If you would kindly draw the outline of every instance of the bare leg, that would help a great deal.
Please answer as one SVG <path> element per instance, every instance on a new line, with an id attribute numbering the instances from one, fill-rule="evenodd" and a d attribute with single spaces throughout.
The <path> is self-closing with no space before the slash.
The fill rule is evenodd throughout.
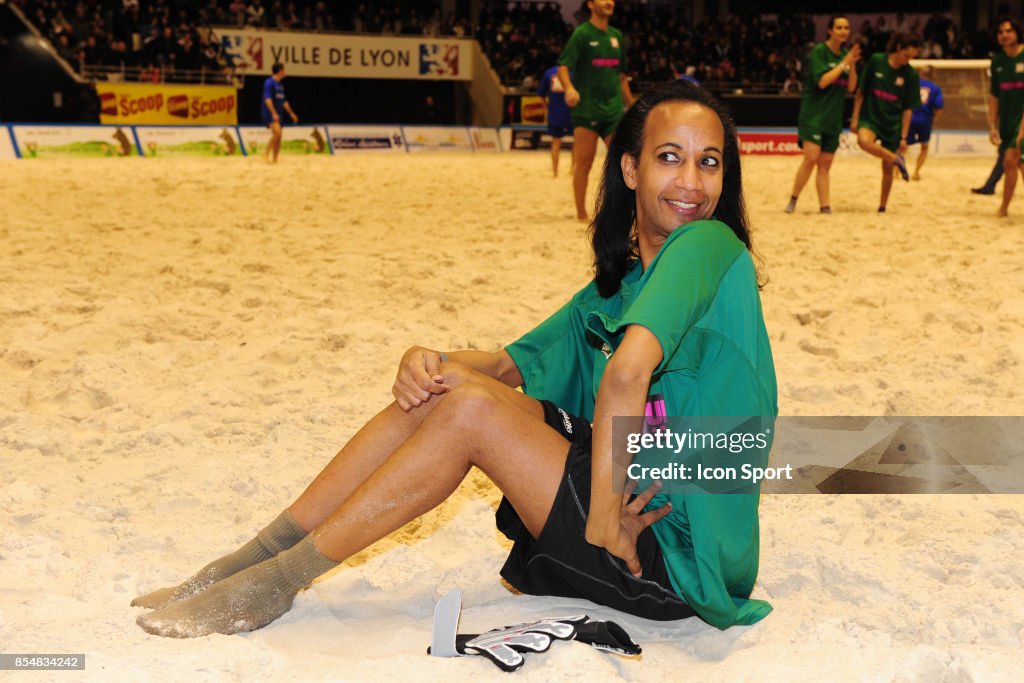
<path id="1" fill-rule="evenodd" d="M 1021 154 L 1019 149 L 1011 147 L 1007 149 L 1004 155 L 1004 182 L 1002 203 L 997 213 L 998 217 L 1006 217 L 1008 214 L 1008 208 L 1013 196 L 1017 180 L 1017 170 L 1020 160 Z"/>
<path id="2" fill-rule="evenodd" d="M 882 161 L 882 175 L 880 209 L 884 209 L 887 205 L 888 200 L 893 182 L 893 175 L 895 166 L 894 162 Z"/>
<path id="3" fill-rule="evenodd" d="M 821 209 L 830 209 L 830 169 L 834 159 L 834 153 L 822 153 L 817 161 L 816 188 Z"/>
<path id="4" fill-rule="evenodd" d="M 920 172 L 926 160 L 929 149 L 929 143 L 925 142 L 922 142 L 920 152 L 917 158 L 914 172 L 912 176 L 912 180 L 918 181 L 921 179 Z"/>
<path id="5" fill-rule="evenodd" d="M 281 124 L 278 122 L 272 122 L 269 126 L 271 136 L 263 152 L 264 160 L 268 163 L 272 163 L 271 154 L 273 154 L 273 162 L 276 162 L 277 156 L 277 151 L 275 148 L 275 139 L 279 144 L 281 133 Z"/>
<path id="6" fill-rule="evenodd" d="M 791 197 L 789 203 L 786 208 L 786 213 L 791 213 L 795 210 L 796 202 L 809 179 L 815 167 L 818 163 L 821 153 L 821 147 L 814 143 L 803 141 L 803 153 L 801 164 L 798 168 L 794 182 Z"/>
<path id="7" fill-rule="evenodd" d="M 276 124 L 275 130 L 271 142 L 272 147 L 273 163 L 277 163 L 282 140 L 282 130 L 280 124 Z"/>
<path id="8" fill-rule="evenodd" d="M 538 536 L 549 513 L 561 477 L 568 446 L 559 433 L 543 424 L 540 404 L 490 379 L 462 383 L 444 396 L 416 430 L 306 541 L 274 558 L 221 581 L 203 593 L 139 618 L 139 625 L 149 632 L 164 636 L 191 637 L 215 633 L 229 634 L 261 627 L 287 612 L 298 589 L 317 575 L 441 503 L 454 491 L 473 465 L 484 471 L 510 499 L 531 535 Z"/>
<path id="9" fill-rule="evenodd" d="M 534 538 L 540 534 L 549 513 L 563 470 L 569 445 L 561 435 L 543 423 L 541 405 L 527 396 L 529 409 L 524 409 L 519 394 L 499 384 L 467 383 L 453 389 L 409 439 L 313 533 L 317 545 L 325 555 L 340 562 L 439 504 L 453 492 L 473 465 L 481 469 L 509 499 Z"/>
<path id="10" fill-rule="evenodd" d="M 374 417 L 350 439 L 288 509 L 299 524 L 310 531 L 320 525 L 408 439 L 413 435 L 427 417 L 447 396 L 440 394 L 406 413 L 396 403 L 392 403 Z M 524 410 L 537 410 L 537 416 L 543 418 L 542 408 L 536 401 L 494 379 L 458 363 L 446 362 L 440 367 L 446 383 L 454 388 L 468 382 L 482 384 L 496 391 L 503 390 Z"/>
<path id="11" fill-rule="evenodd" d="M 877 136 L 872 129 L 865 128 L 861 128 L 857 130 L 858 136 L 858 144 L 863 151 L 884 161 L 895 162 L 896 154 L 878 143 Z"/>
<path id="12" fill-rule="evenodd" d="M 551 159 L 552 163 L 553 177 L 557 177 L 560 151 L 562 142 L 560 137 L 556 136 L 552 136 L 551 147 Z"/>
<path id="13" fill-rule="evenodd" d="M 589 175 L 596 152 L 598 135 L 595 131 L 581 127 L 574 128 L 573 155 L 574 170 L 573 175 L 573 188 L 578 220 L 585 221 L 589 219 L 586 202 L 586 193 Z"/>
<path id="14" fill-rule="evenodd" d="M 281 516 L 249 542 L 234 552 L 214 560 L 179 585 L 160 589 L 135 598 L 131 605 L 157 609 L 189 597 L 232 575 L 275 556 L 302 540 L 309 531 L 317 527 L 417 429 L 424 419 L 439 403 L 440 397 L 435 397 L 407 413 L 393 403 L 375 416 L 359 431 L 348 442 Z M 497 382 L 460 364 L 447 362 L 442 369 L 448 385 L 454 387 L 468 381 Z M 512 392 L 523 401 L 533 400 L 517 392 Z"/>

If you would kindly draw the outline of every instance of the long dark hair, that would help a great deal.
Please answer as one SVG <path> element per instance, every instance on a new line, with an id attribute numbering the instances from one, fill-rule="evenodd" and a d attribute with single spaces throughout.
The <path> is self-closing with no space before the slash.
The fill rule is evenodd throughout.
<path id="1" fill-rule="evenodd" d="M 713 217 L 729 226 L 748 249 L 752 249 L 743 192 L 738 140 L 735 125 L 722 105 L 707 91 L 686 81 L 680 80 L 658 86 L 644 93 L 627 112 L 619 124 L 610 145 L 597 198 L 597 210 L 590 229 L 594 254 L 595 277 L 600 295 L 607 299 L 619 290 L 622 279 L 639 254 L 635 231 L 636 207 L 635 192 L 626 186 L 621 169 L 621 158 L 625 153 L 639 159 L 642 150 L 644 127 L 650 111 L 659 104 L 671 101 L 691 102 L 708 108 L 718 116 L 724 131 L 723 170 L 723 188 Z"/>
<path id="2" fill-rule="evenodd" d="M 916 35 L 908 33 L 893 33 L 888 42 L 887 47 L 887 53 L 891 54 L 908 47 L 921 47 L 921 41 Z"/>

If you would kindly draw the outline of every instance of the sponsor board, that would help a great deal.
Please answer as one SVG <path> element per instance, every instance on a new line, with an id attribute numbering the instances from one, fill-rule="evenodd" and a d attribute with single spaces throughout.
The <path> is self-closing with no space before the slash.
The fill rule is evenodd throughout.
<path id="1" fill-rule="evenodd" d="M 200 157 L 223 156 L 242 156 L 241 142 L 236 129 L 232 126 L 217 126 L 201 127 L 197 126 L 175 127 L 141 126 L 134 128 L 143 156 L 160 158 L 188 156 Z"/>
<path id="2" fill-rule="evenodd" d="M 552 137 L 545 128 L 537 127 L 530 127 L 528 128 L 515 128 L 511 129 L 511 137 L 508 149 L 515 150 L 528 150 L 551 149 Z M 572 136 L 565 136 L 561 138 L 563 149 L 571 149 L 573 142 Z"/>
<path id="3" fill-rule="evenodd" d="M 512 128 L 507 126 L 503 126 L 497 130 L 502 150 L 507 151 L 512 150 Z"/>
<path id="4" fill-rule="evenodd" d="M 492 128 L 470 127 L 469 132 L 474 151 L 483 152 L 498 152 L 503 150 L 496 129 Z"/>
<path id="5" fill-rule="evenodd" d="M 237 90 L 230 86 L 197 86 L 170 84 L 149 84 L 96 82 L 96 89 L 100 103 L 100 123 L 106 124 L 195 125 L 237 125 Z"/>
<path id="6" fill-rule="evenodd" d="M 282 130 L 281 155 L 291 155 L 331 154 L 330 146 L 328 143 L 327 128 L 322 126 L 285 126 Z M 249 156 L 262 155 L 271 137 L 270 131 L 267 127 L 249 126 L 243 126 L 238 128 L 245 151 Z"/>
<path id="7" fill-rule="evenodd" d="M 328 130 L 330 144 L 334 153 L 357 151 L 376 151 L 405 152 L 405 145 L 400 126 L 368 126 L 328 125 Z"/>
<path id="8" fill-rule="evenodd" d="M 403 131 L 407 147 L 410 152 L 432 151 L 472 151 L 473 148 L 468 129 L 459 127 L 425 127 L 403 126 Z"/>
<path id="9" fill-rule="evenodd" d="M 781 131 L 775 132 L 757 131 L 739 131 L 739 138 L 740 155 L 801 155 L 802 151 L 797 142 L 797 135 L 795 131 Z"/>
<path id="10" fill-rule="evenodd" d="M 284 64 L 287 74 L 294 76 L 348 78 L 387 78 L 421 80 L 472 80 L 471 41 L 452 38 L 340 35 L 251 30 L 218 29 L 217 33 L 229 61 L 240 75 L 270 75 L 272 66 L 276 61 Z"/>
<path id="11" fill-rule="evenodd" d="M 16 155 L 9 127 L 5 126 L 0 126 L 0 160 L 16 159 Z"/>
<path id="12" fill-rule="evenodd" d="M 934 150 L 935 154 L 945 156 L 982 156 L 991 157 L 997 154 L 998 150 L 990 141 L 987 133 L 972 131 L 943 131 L 933 134 L 931 138 L 930 151 Z"/>
<path id="13" fill-rule="evenodd" d="M 139 156 L 133 129 L 129 126 L 76 126 L 72 127 L 48 126 L 14 125 L 12 129 L 21 158 L 86 158 Z"/>
<path id="14" fill-rule="evenodd" d="M 539 97 L 530 95 L 521 96 L 520 105 L 520 118 L 519 123 L 530 124 L 544 124 L 547 119 L 547 114 L 546 105 L 543 99 Z"/>

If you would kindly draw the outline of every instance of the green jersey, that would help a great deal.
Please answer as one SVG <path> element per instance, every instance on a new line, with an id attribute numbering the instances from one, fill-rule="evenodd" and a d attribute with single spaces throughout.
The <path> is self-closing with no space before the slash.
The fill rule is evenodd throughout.
<path id="1" fill-rule="evenodd" d="M 619 30 L 609 26 L 605 32 L 587 21 L 576 28 L 558 59 L 557 63 L 568 67 L 573 73 L 573 85 L 580 94 L 580 101 L 573 111 L 573 118 L 597 121 L 617 121 L 625 110 L 619 74 L 624 74 L 627 68 L 626 51 L 623 35 Z"/>
<path id="2" fill-rule="evenodd" d="M 778 411 L 776 379 L 769 341 L 764 324 L 754 265 L 747 249 L 724 223 L 711 220 L 692 222 L 673 231 L 645 271 L 637 261 L 624 277 L 619 292 L 605 300 L 592 281 L 548 320 L 506 348 L 524 379 L 524 391 L 533 397 L 549 400 L 570 412 L 592 419 L 598 388 L 605 369 L 629 325 L 642 325 L 656 335 L 664 356 L 651 377 L 646 410 L 647 417 L 681 416 L 698 417 L 731 416 L 758 417 L 770 432 Z M 670 514 L 652 526 L 663 553 L 668 574 L 677 593 L 707 622 L 719 628 L 757 622 L 772 610 L 767 602 L 749 599 L 759 564 L 758 493 L 686 494 L 665 490 L 653 497 L 648 510 L 672 503 Z"/>
<path id="3" fill-rule="evenodd" d="M 871 128 L 883 140 L 899 139 L 901 131 L 903 110 L 912 109 L 920 105 L 920 87 L 918 73 L 908 64 L 897 69 L 891 68 L 886 53 L 874 53 L 864 65 L 859 83 L 859 88 L 863 94 L 863 101 L 860 113 L 860 125 Z"/>
<path id="4" fill-rule="evenodd" d="M 838 55 L 824 42 L 814 47 L 809 56 L 806 79 L 802 94 L 798 126 L 803 131 L 836 135 L 842 131 L 843 111 L 849 80 L 845 73 L 823 89 L 817 85 L 824 74 L 832 70 L 841 62 L 849 51 L 844 47 Z"/>
<path id="5" fill-rule="evenodd" d="M 1011 57 L 1002 52 L 995 55 L 991 61 L 991 77 L 990 94 L 998 99 L 998 127 L 1003 149 L 1013 145 L 1018 134 L 1024 106 L 1024 49 L 1017 56 Z"/>

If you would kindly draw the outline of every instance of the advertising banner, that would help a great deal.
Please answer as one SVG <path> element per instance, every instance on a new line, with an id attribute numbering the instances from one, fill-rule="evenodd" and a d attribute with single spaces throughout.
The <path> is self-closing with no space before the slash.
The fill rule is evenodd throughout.
<path id="1" fill-rule="evenodd" d="M 82 158 L 139 156 L 132 128 L 125 126 L 75 126 L 71 127 L 49 126 L 15 125 L 12 129 L 21 157 L 25 159 L 42 158 Z"/>
<path id="2" fill-rule="evenodd" d="M 236 129 L 232 126 L 202 126 L 172 127 L 140 126 L 135 129 L 143 156 L 160 158 L 188 156 L 193 157 L 234 156 L 242 156 L 241 142 Z"/>
<path id="3" fill-rule="evenodd" d="M 341 35 L 252 30 L 218 29 L 217 33 L 227 57 L 240 75 L 270 75 L 272 64 L 282 62 L 288 75 L 314 77 L 432 80 L 472 80 L 471 41 L 453 38 Z"/>
<path id="4" fill-rule="evenodd" d="M 512 150 L 527 150 L 550 149 L 552 144 L 552 137 L 544 126 L 518 126 L 510 129 L 510 139 L 506 148 Z M 572 148 L 573 142 L 573 136 L 563 136 L 562 141 L 562 148 L 568 150 Z"/>
<path id="5" fill-rule="evenodd" d="M 739 145 L 741 155 L 799 155 L 803 153 L 798 144 L 796 131 L 739 131 Z"/>
<path id="6" fill-rule="evenodd" d="M 497 129 L 493 128 L 470 127 L 469 131 L 474 151 L 483 152 L 498 152 L 503 151 L 498 136 Z"/>
<path id="7" fill-rule="evenodd" d="M 523 95 L 520 101 L 520 118 L 518 123 L 529 124 L 544 124 L 547 119 L 547 114 L 545 102 L 542 98 L 530 95 Z"/>
<path id="8" fill-rule="evenodd" d="M 405 152 L 405 145 L 400 126 L 370 126 L 328 125 L 328 129 L 330 145 L 335 154 L 354 151 L 397 152 Z"/>
<path id="9" fill-rule="evenodd" d="M 0 126 L 0 160 L 16 159 L 16 155 L 13 144 L 9 127 L 5 126 Z"/>
<path id="10" fill-rule="evenodd" d="M 289 155 L 331 154 L 326 127 L 301 126 L 284 126 L 280 154 Z M 270 139 L 270 130 L 265 127 L 251 126 L 238 127 L 246 153 L 250 156 L 262 155 Z"/>
<path id="11" fill-rule="evenodd" d="M 970 131 L 950 131 L 937 132 L 932 135 L 930 148 L 938 155 L 947 156 L 985 156 L 995 158 L 998 151 L 997 147 L 993 146 L 990 141 L 987 133 Z"/>
<path id="12" fill-rule="evenodd" d="M 170 84 L 113 83 L 96 82 L 96 88 L 100 103 L 100 122 L 104 124 L 198 125 L 237 125 L 238 98 L 235 88 L 230 86 L 205 86 Z"/>
<path id="13" fill-rule="evenodd" d="M 425 127 L 403 126 L 403 131 L 409 152 L 436 151 L 472 151 L 473 147 L 467 128 L 453 127 Z"/>

